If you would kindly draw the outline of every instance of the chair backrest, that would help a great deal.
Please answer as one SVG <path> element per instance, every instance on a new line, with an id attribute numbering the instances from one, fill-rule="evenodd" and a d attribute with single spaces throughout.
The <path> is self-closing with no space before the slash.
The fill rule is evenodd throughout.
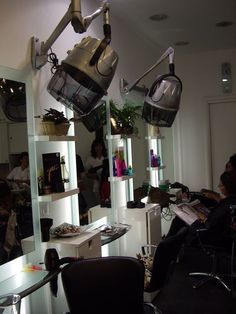
<path id="1" fill-rule="evenodd" d="M 144 279 L 144 267 L 140 261 L 131 257 L 126 257 L 119 256 L 115 257 L 104 257 L 82 260 L 65 266 L 61 272 L 63 285 L 67 301 L 71 314 L 92 314 L 96 313 L 111 314 L 143 314 L 143 301 Z"/>
<path id="2" fill-rule="evenodd" d="M 165 238 L 158 245 L 154 256 L 152 270 L 152 274 L 149 287 L 148 287 L 147 291 L 152 292 L 150 291 L 155 291 L 161 288 L 165 283 L 169 275 L 170 269 L 171 264 L 176 262 L 178 254 L 182 245 L 188 229 L 187 227 L 183 227 L 176 235 Z"/>

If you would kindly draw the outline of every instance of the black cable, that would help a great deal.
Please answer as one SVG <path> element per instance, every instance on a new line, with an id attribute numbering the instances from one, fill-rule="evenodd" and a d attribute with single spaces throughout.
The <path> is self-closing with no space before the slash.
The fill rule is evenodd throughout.
<path id="1" fill-rule="evenodd" d="M 58 67 L 59 60 L 58 59 L 55 53 L 53 53 L 51 47 L 50 50 L 51 52 L 47 55 L 48 59 L 48 63 L 52 64 L 51 69 L 51 73 L 54 74 Z"/>
<path id="2" fill-rule="evenodd" d="M 172 218 L 174 214 L 173 213 L 170 208 L 171 207 L 164 207 L 162 210 L 161 214 L 162 218 L 166 220 L 167 221 L 171 221 Z"/>

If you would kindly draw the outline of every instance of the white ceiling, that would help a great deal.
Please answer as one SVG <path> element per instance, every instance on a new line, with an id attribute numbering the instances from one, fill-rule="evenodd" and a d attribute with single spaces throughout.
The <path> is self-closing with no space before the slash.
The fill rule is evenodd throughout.
<path id="1" fill-rule="evenodd" d="M 142 36 L 144 36 L 159 46 L 165 49 L 171 45 L 180 53 L 188 53 L 219 49 L 236 48 L 236 0 L 145 0 L 110 0 L 111 16 L 114 15 L 121 19 L 131 27 L 135 29 Z M 148 17 L 154 14 L 167 14 L 169 18 L 160 22 L 150 20 Z M 215 24 L 222 21 L 230 21 L 234 23 L 231 26 L 222 28 L 214 26 Z M 173 44 L 180 41 L 188 41 L 190 45 L 184 46 L 176 46 Z"/>

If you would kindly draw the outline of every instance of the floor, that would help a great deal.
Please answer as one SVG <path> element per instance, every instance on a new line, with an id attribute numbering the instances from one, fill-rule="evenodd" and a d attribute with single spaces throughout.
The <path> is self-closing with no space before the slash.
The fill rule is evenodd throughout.
<path id="1" fill-rule="evenodd" d="M 152 303 L 156 304 L 162 310 L 163 314 L 179 314 L 177 313 L 186 314 L 218 314 L 222 313 L 227 314 L 236 314 L 236 296 L 232 297 L 230 293 L 217 282 L 213 280 L 209 282 L 197 289 L 193 288 L 194 279 L 189 276 L 189 272 L 200 271 L 206 271 L 210 264 L 209 257 L 202 253 L 198 249 L 188 248 L 185 251 L 182 259 L 176 265 L 174 272 L 167 283 Z"/>

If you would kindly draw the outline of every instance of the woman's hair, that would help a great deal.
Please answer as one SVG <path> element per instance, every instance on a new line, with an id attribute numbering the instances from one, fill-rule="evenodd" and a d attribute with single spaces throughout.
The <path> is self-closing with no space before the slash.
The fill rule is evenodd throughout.
<path id="1" fill-rule="evenodd" d="M 22 152 L 20 155 L 20 160 L 24 158 L 25 156 L 29 157 L 28 152 Z"/>
<path id="2" fill-rule="evenodd" d="M 2 179 L 0 179 L 0 205 L 4 207 L 10 205 L 8 204 L 12 202 L 12 197 L 11 190 L 6 181 Z"/>
<path id="3" fill-rule="evenodd" d="M 231 157 L 230 155 L 229 162 L 235 171 L 236 171 L 236 154 L 233 154 Z"/>
<path id="4" fill-rule="evenodd" d="M 97 145 L 101 145 L 102 147 L 102 153 L 103 157 L 106 157 L 107 155 L 107 151 L 103 140 L 101 139 L 96 139 L 92 142 L 91 149 L 91 156 L 95 158 L 97 157 L 95 148 Z"/>
<path id="5" fill-rule="evenodd" d="M 6 181 L 0 178 L 0 202 L 6 195 L 10 195 L 11 193 L 10 187 L 8 185 Z"/>
<path id="6" fill-rule="evenodd" d="M 229 172 L 225 171 L 220 177 L 221 182 L 224 187 L 225 187 L 226 191 L 229 195 L 236 195 L 236 171 L 231 171 Z"/>

